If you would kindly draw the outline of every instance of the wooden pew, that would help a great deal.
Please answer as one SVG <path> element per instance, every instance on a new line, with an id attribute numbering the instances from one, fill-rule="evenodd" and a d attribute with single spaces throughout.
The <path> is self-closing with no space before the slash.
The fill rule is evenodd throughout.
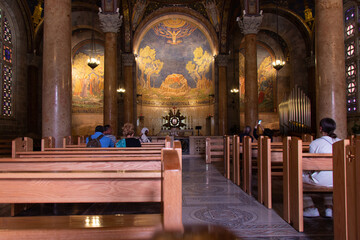
<path id="1" fill-rule="evenodd" d="M 331 192 L 332 188 L 311 185 L 307 184 L 303 184 L 303 179 L 302 174 L 303 170 L 318 171 L 332 171 L 333 167 L 332 154 L 325 154 L 303 153 L 302 140 L 295 138 L 291 139 L 290 154 L 290 160 L 287 164 L 289 171 L 290 172 L 286 172 L 284 167 L 284 175 L 286 179 L 289 179 L 289 188 L 284 187 L 284 191 L 290 191 L 288 192 L 284 192 L 285 199 L 289 199 L 289 203 L 290 209 L 289 213 L 290 217 L 290 222 L 297 231 L 302 232 L 304 231 L 303 213 L 303 192 Z"/>
<path id="2" fill-rule="evenodd" d="M 129 232 L 134 235 L 132 239 L 150 238 L 154 231 L 159 229 L 170 230 L 182 230 L 181 158 L 177 149 L 162 149 L 160 157 L 149 157 L 138 154 L 136 158 L 127 156 L 84 158 L 79 157 L 47 158 L 4 158 L 0 160 L 0 188 L 2 193 L 0 197 L 0 203 L 61 203 L 100 202 L 162 202 L 162 216 L 154 215 L 155 217 L 145 216 L 146 222 L 144 226 L 141 215 L 137 222 L 135 216 L 124 216 L 122 220 L 119 216 L 111 218 L 119 225 L 114 224 L 111 229 L 102 228 L 101 231 L 92 231 L 87 229 L 83 222 L 74 231 L 72 221 L 73 216 L 61 217 L 0 218 L 0 235 L 8 239 L 23 238 L 26 234 L 29 239 L 39 238 L 45 233 L 52 233 L 65 238 L 75 232 L 79 232 L 88 239 L 100 239 L 100 234 L 106 234 L 108 229 L 114 234 L 119 234 L 119 239 L 129 237 Z M 121 222 L 130 221 L 134 222 L 128 222 L 125 227 Z M 48 221 L 49 225 L 43 226 L 44 222 Z"/>
<path id="3" fill-rule="evenodd" d="M 41 141 L 41 151 L 46 151 L 57 150 L 61 151 L 61 150 L 65 151 L 70 150 L 80 150 L 84 149 L 89 150 L 94 150 L 98 148 L 86 148 L 86 144 L 84 143 L 79 144 L 81 145 L 73 144 L 65 144 L 65 139 L 68 139 L 68 137 L 64 137 L 64 144 L 63 148 L 55 148 L 55 139 L 52 137 L 43 137 Z M 167 138 L 166 141 L 162 141 L 151 143 L 141 143 L 141 146 L 147 148 L 151 148 L 160 149 L 166 146 L 170 148 L 171 143 L 168 141 L 174 141 L 170 138 Z M 110 148 L 102 148 L 105 149 L 112 149 Z M 168 143 L 167 145 L 165 144 Z"/>
<path id="4" fill-rule="evenodd" d="M 240 185 L 240 180 L 236 178 L 240 175 L 239 171 L 240 171 L 239 161 L 237 161 L 236 154 L 240 154 L 239 149 L 240 147 L 242 150 L 242 145 L 238 146 L 240 140 L 238 135 L 228 136 L 230 135 L 225 135 L 224 138 L 224 174 L 226 178 L 230 180 L 231 176 L 231 159 L 232 161 L 232 167 L 233 176 L 232 181 L 238 185 Z"/>
<path id="5" fill-rule="evenodd" d="M 71 148 L 76 147 L 74 148 L 81 147 L 86 147 L 86 137 L 84 136 L 67 136 L 63 138 L 63 148 Z M 75 140 L 76 138 L 76 142 Z"/>
<path id="6" fill-rule="evenodd" d="M 334 159 L 333 166 L 333 177 L 334 181 L 333 188 L 333 203 L 334 239 L 343 240 L 360 239 L 360 160 L 360 140 L 352 139 L 354 141 L 342 140 L 333 144 L 333 155 Z"/>
<path id="7" fill-rule="evenodd" d="M 13 139 L 0 139 L 0 157 L 7 157 L 11 156 L 12 140 Z"/>
<path id="8" fill-rule="evenodd" d="M 210 137 L 206 138 L 206 163 L 210 163 L 216 161 L 224 161 L 224 137 L 220 136 L 221 137 Z"/>
<path id="9" fill-rule="evenodd" d="M 270 209 L 272 208 L 272 190 L 271 179 L 272 175 L 282 176 L 283 160 L 283 143 L 279 142 L 271 142 L 271 139 L 268 137 L 264 137 L 260 136 L 258 143 L 259 147 L 258 158 L 258 201 L 263 204 Z"/>

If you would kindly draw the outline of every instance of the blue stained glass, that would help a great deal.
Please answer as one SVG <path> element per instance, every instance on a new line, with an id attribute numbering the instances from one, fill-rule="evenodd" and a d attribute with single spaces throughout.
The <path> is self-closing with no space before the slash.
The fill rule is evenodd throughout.
<path id="1" fill-rule="evenodd" d="M 10 61 L 11 59 L 11 53 L 10 49 L 5 49 L 5 53 L 4 54 L 7 61 Z"/>

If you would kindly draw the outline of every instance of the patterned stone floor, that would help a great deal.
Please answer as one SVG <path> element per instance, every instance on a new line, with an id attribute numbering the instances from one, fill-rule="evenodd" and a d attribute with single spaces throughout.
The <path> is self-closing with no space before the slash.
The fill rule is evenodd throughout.
<path id="1" fill-rule="evenodd" d="M 269 210 L 257 202 L 255 198 L 250 196 L 245 193 L 237 186 L 222 176 L 222 168 L 220 163 L 210 164 L 206 165 L 204 159 L 198 158 L 183 159 L 183 221 L 184 225 L 220 225 L 233 232 L 239 237 L 243 239 L 333 239 L 332 224 L 332 219 L 318 217 L 320 218 L 305 219 L 305 233 L 300 233 L 295 230 L 280 217 L 278 213 L 282 206 L 281 198 L 274 196 L 274 210 Z M 281 195 L 278 185 L 281 185 L 281 181 L 274 181 L 275 193 Z M 280 209 L 277 213 L 276 208 Z"/>

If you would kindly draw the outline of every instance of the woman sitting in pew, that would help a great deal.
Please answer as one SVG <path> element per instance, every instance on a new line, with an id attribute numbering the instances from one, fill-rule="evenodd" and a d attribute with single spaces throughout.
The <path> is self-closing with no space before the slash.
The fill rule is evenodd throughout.
<path id="1" fill-rule="evenodd" d="M 124 138 L 120 140 L 116 143 L 116 147 L 141 147 L 141 144 L 139 140 L 140 139 L 134 138 L 134 127 L 132 123 L 125 123 L 122 129 Z"/>
<path id="2" fill-rule="evenodd" d="M 323 118 L 320 122 L 319 130 L 322 137 L 315 140 L 310 143 L 309 150 L 310 153 L 332 153 L 332 144 L 340 140 L 334 132 L 336 128 L 336 123 L 333 119 L 329 118 Z M 304 170 L 303 177 L 303 182 L 314 185 L 329 187 L 333 187 L 333 175 L 332 171 L 311 171 L 305 172 Z M 304 195 L 303 208 L 304 206 L 304 217 L 319 217 L 319 212 L 310 196 Z M 326 194 L 324 198 L 325 212 L 325 217 L 332 217 L 332 209 L 333 203 L 332 198 L 332 194 Z"/>

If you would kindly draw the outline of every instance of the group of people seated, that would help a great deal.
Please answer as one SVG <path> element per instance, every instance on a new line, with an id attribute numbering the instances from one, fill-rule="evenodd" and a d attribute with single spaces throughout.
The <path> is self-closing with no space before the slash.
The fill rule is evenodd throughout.
<path id="1" fill-rule="evenodd" d="M 321 137 L 311 142 L 309 146 L 309 153 L 332 153 L 332 144 L 340 140 L 334 132 L 336 128 L 336 123 L 333 119 L 329 118 L 323 118 L 320 122 L 319 130 L 321 135 Z M 333 187 L 333 176 L 332 171 L 304 171 L 303 176 L 303 182 L 309 184 L 320 186 L 329 187 Z M 250 126 L 246 126 L 243 131 L 243 132 L 239 134 L 240 138 L 240 142 L 242 142 L 244 136 L 250 136 L 253 142 L 254 137 L 256 140 L 261 135 L 268 136 L 272 139 L 274 133 L 271 129 L 262 127 L 259 122 L 254 128 L 253 133 Z M 320 216 L 319 210 L 315 205 L 311 196 L 307 195 L 304 195 L 303 203 L 304 211 L 304 217 L 316 217 Z M 331 194 L 324 194 L 324 198 L 323 201 L 325 209 L 324 214 L 325 217 L 332 217 L 333 199 Z"/>
<path id="2" fill-rule="evenodd" d="M 135 138 L 134 135 L 135 134 L 134 127 L 133 123 L 125 123 L 122 128 L 123 138 L 119 140 L 113 135 L 113 131 L 110 125 L 103 125 L 105 126 L 99 125 L 95 127 L 95 133 L 86 139 L 86 147 L 141 147 L 141 143 L 146 143 L 151 142 L 151 138 L 147 136 L 149 132 L 148 128 L 144 128 L 141 130 L 141 134 L 140 138 Z"/>

